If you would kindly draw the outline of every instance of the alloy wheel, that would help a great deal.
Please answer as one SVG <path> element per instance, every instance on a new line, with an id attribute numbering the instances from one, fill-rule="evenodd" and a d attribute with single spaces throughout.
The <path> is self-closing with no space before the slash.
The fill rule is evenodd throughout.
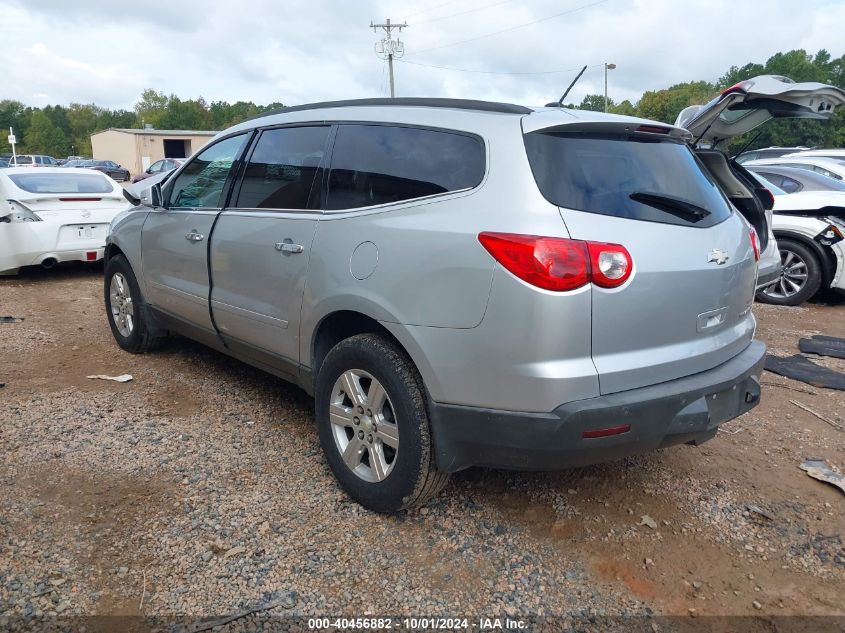
<path id="1" fill-rule="evenodd" d="M 399 432 L 390 398 L 381 383 L 370 374 L 362 370 L 352 369 L 344 372 L 335 382 L 330 403 L 330 421 L 335 444 L 345 465 L 361 479 L 373 483 L 382 481 L 391 473 L 395 465 L 399 447 Z"/>
<path id="2" fill-rule="evenodd" d="M 793 296 L 800 292 L 806 283 L 808 278 L 808 266 L 806 261 L 799 255 L 793 251 L 780 249 L 782 269 L 780 278 L 771 285 L 763 290 L 765 295 L 774 299 L 782 300 Z"/>
<path id="3" fill-rule="evenodd" d="M 115 325 L 118 331 L 124 338 L 128 338 L 132 333 L 134 329 L 134 308 L 129 285 L 125 277 L 122 273 L 117 272 L 112 276 L 109 288 L 109 300 L 112 317 Z"/>

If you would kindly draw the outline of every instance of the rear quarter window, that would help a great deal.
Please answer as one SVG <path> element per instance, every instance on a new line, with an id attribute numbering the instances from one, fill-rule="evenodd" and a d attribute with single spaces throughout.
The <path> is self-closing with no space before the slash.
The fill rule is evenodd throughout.
<path id="1" fill-rule="evenodd" d="M 473 188 L 481 183 L 485 169 L 485 155 L 484 144 L 479 137 L 457 132 L 385 125 L 349 125 L 339 127 L 332 155 L 328 184 L 327 210 L 335 210 L 365 207 L 396 202 Z"/>
<path id="2" fill-rule="evenodd" d="M 636 220 L 703 227 L 712 226 L 725 220 L 732 213 L 730 204 L 690 150 L 683 142 L 634 134 L 601 134 L 542 131 L 525 134 L 525 146 L 534 177 L 541 192 L 547 200 L 558 206 L 581 211 Z"/>

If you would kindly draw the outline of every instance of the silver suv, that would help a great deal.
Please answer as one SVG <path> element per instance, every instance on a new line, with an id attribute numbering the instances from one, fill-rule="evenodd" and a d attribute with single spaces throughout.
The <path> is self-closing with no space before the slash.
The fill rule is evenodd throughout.
<path id="1" fill-rule="evenodd" d="M 180 333 L 297 384 L 314 396 L 316 424 L 327 461 L 345 490 L 364 506 L 383 513 L 421 504 L 441 489 L 450 473 L 472 466 L 553 469 L 584 465 L 680 443 L 696 444 L 712 438 L 721 424 L 757 405 L 765 345 L 754 340 L 753 301 L 760 245 L 753 226 L 732 205 L 690 147 L 688 130 L 655 122 L 598 113 L 472 101 L 429 99 L 375 99 L 294 107 L 245 122 L 221 133 L 181 168 L 144 192 L 141 205 L 115 219 L 106 246 L 105 301 L 112 333 L 123 350 L 146 353 L 170 332 Z"/>

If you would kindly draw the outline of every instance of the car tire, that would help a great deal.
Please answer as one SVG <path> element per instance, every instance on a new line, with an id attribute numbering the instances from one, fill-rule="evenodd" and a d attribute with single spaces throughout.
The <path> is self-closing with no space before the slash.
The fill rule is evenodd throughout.
<path id="1" fill-rule="evenodd" d="M 166 336 L 166 332 L 153 323 L 132 269 L 125 257 L 119 254 L 107 260 L 104 273 L 104 297 L 107 317 L 113 336 L 121 348 L 132 353 L 143 353 L 151 351 L 157 347 Z"/>
<path id="2" fill-rule="evenodd" d="M 821 263 L 817 255 L 807 246 L 799 241 L 787 238 L 778 238 L 778 245 L 784 269 L 780 278 L 773 284 L 757 292 L 756 297 L 758 301 L 774 305 L 797 306 L 802 304 L 814 296 L 818 291 L 822 282 L 822 272 Z"/>
<path id="3" fill-rule="evenodd" d="M 437 471 L 422 378 L 407 354 L 391 341 L 377 334 L 360 334 L 341 341 L 328 353 L 319 370 L 315 392 L 315 414 L 320 441 L 328 463 L 339 483 L 349 496 L 364 507 L 379 513 L 390 513 L 422 505 L 443 489 L 450 475 Z"/>

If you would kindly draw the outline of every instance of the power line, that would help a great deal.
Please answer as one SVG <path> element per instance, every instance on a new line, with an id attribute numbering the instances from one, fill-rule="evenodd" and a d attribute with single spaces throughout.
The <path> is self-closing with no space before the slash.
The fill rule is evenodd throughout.
<path id="1" fill-rule="evenodd" d="M 436 65 L 422 63 L 405 59 L 399 60 L 395 60 L 407 64 L 411 64 L 424 67 L 454 71 L 471 73 L 495 75 L 514 75 L 518 76 L 533 75 L 540 75 L 557 74 L 577 71 L 582 68 L 581 66 L 567 69 L 542 71 L 529 71 L 523 72 L 517 71 L 513 72 L 503 71 L 491 71 L 476 69 L 470 69 Z M 602 64 L 588 65 L 588 68 L 600 67 Z"/>
<path id="2" fill-rule="evenodd" d="M 458 0 L 448 0 L 448 1 L 435 5 L 429 7 L 415 12 L 405 16 L 405 20 L 411 17 L 416 15 L 420 15 L 427 12 L 447 5 L 452 4 Z"/>
<path id="3" fill-rule="evenodd" d="M 450 14 L 433 18 L 425 19 L 413 23 L 414 26 L 421 24 L 426 24 L 439 21 L 446 19 L 460 16 L 479 11 L 492 8 L 512 1 L 514 0 L 500 0 L 497 2 L 452 14 Z"/>
<path id="4" fill-rule="evenodd" d="M 556 18 L 602 4 L 609 0 L 597 0 L 597 1 L 587 4 L 578 7 L 529 22 L 472 38 L 451 43 L 422 49 L 414 52 L 416 53 L 427 52 L 433 50 L 437 50 L 483 39 L 529 26 Z"/>

